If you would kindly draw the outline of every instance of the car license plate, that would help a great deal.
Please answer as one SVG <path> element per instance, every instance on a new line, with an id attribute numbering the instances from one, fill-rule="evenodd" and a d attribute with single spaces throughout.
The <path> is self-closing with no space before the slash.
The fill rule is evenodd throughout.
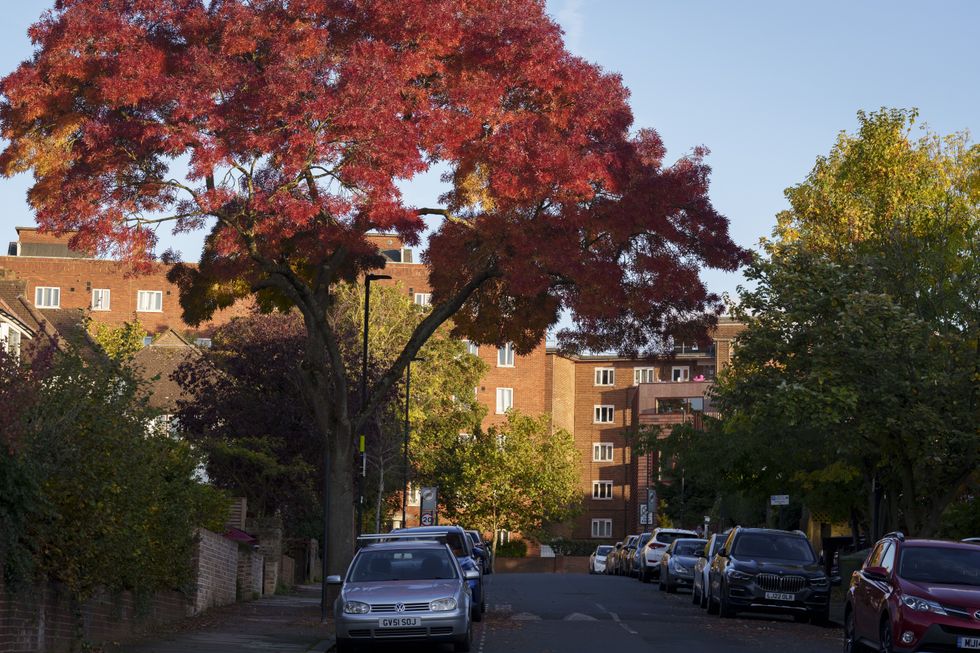
<path id="1" fill-rule="evenodd" d="M 957 642 L 958 648 L 969 649 L 980 649 L 980 637 L 959 637 Z"/>
<path id="2" fill-rule="evenodd" d="M 789 593 L 766 592 L 764 597 L 768 600 L 783 601 L 794 601 L 796 597 L 795 598 L 795 594 Z"/>
<path id="3" fill-rule="evenodd" d="M 379 627 L 383 628 L 417 627 L 421 625 L 420 617 L 390 617 L 388 618 L 379 618 Z"/>

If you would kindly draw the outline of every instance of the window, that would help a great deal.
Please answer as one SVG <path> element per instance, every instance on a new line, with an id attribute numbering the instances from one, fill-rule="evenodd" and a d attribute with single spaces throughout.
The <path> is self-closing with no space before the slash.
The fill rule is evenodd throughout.
<path id="1" fill-rule="evenodd" d="M 693 397 L 691 398 L 668 398 L 656 400 L 656 410 L 657 414 L 684 414 L 699 413 L 704 411 L 704 397 Z"/>
<path id="2" fill-rule="evenodd" d="M 594 408 L 594 423 L 613 423 L 614 419 L 614 406 L 610 405 L 596 405 Z"/>
<path id="3" fill-rule="evenodd" d="M 415 304 L 423 307 L 427 307 L 431 305 L 432 293 L 414 293 L 414 302 Z"/>
<path id="4" fill-rule="evenodd" d="M 162 291 L 142 291 L 137 292 L 137 311 L 142 312 L 162 312 Z"/>
<path id="5" fill-rule="evenodd" d="M 15 359 L 19 359 L 21 344 L 21 333 L 11 325 L 7 324 L 0 324 L 0 347 L 8 354 Z"/>
<path id="6" fill-rule="evenodd" d="M 479 356 L 479 345 L 470 341 L 466 340 L 465 341 L 468 353 L 474 355 Z"/>
<path id="7" fill-rule="evenodd" d="M 592 538 L 610 538 L 612 535 L 612 519 L 592 519 L 591 524 Z"/>
<path id="8" fill-rule="evenodd" d="M 511 535 L 509 531 L 505 530 L 498 530 L 496 536 L 497 534 L 497 546 L 507 544 L 511 541 Z"/>
<path id="9" fill-rule="evenodd" d="M 689 380 L 689 367 L 685 366 L 678 367 L 674 366 L 676 367 L 672 367 L 672 381 L 677 382 L 685 382 Z"/>
<path id="10" fill-rule="evenodd" d="M 414 484 L 409 486 L 409 494 L 407 500 L 407 506 L 420 506 L 420 488 Z"/>
<path id="11" fill-rule="evenodd" d="M 37 287 L 35 291 L 35 306 L 38 308 L 60 308 L 60 287 Z"/>
<path id="12" fill-rule="evenodd" d="M 92 289 L 92 301 L 91 308 L 95 311 L 106 311 L 110 310 L 110 289 Z"/>
<path id="13" fill-rule="evenodd" d="M 609 462 L 613 460 L 613 454 L 614 448 L 612 443 L 593 443 L 593 462 Z"/>
<path id="14" fill-rule="evenodd" d="M 513 407 L 513 388 L 496 388 L 496 414 L 504 414 Z"/>
<path id="15" fill-rule="evenodd" d="M 514 352 L 512 343 L 508 343 L 498 349 L 498 367 L 514 367 Z"/>
<path id="16" fill-rule="evenodd" d="M 148 346 L 152 344 L 154 339 L 153 336 L 148 335 L 143 338 L 143 344 L 144 346 Z"/>
<path id="17" fill-rule="evenodd" d="M 613 386 L 615 383 L 615 368 L 595 368 L 595 380 L 594 384 L 597 386 Z"/>
<path id="18" fill-rule="evenodd" d="M 593 481 L 592 486 L 592 498 L 596 500 L 608 500 L 612 499 L 612 491 L 613 485 L 612 481 Z"/>
<path id="19" fill-rule="evenodd" d="M 643 383 L 654 383 L 656 379 L 655 371 L 655 367 L 638 367 L 634 369 L 634 386 Z"/>
<path id="20" fill-rule="evenodd" d="M 207 349 L 211 348 L 213 343 L 211 338 L 196 338 L 195 343 L 198 347 Z"/>

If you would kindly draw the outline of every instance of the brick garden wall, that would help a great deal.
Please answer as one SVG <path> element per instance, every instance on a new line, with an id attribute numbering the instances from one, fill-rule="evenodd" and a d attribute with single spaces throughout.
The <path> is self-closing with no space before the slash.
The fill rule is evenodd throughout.
<path id="1" fill-rule="evenodd" d="M 262 595 L 264 557 L 260 553 L 251 551 L 244 547 L 239 547 L 237 582 L 241 600 L 249 600 Z"/>
<path id="2" fill-rule="evenodd" d="M 15 591 L 7 592 L 0 577 L 0 653 L 68 653 L 77 637 L 89 642 L 120 641 L 145 633 L 155 627 L 181 620 L 189 614 L 190 604 L 186 596 L 176 591 L 160 592 L 145 600 L 138 600 L 130 591 L 112 594 L 103 591 L 79 607 L 80 617 L 76 617 L 76 609 L 63 587 L 54 583 L 41 584 Z"/>
<path id="3" fill-rule="evenodd" d="M 197 582 L 193 604 L 194 614 L 200 613 L 209 608 L 229 604 L 236 601 L 236 583 L 238 575 L 238 543 L 205 529 L 198 529 L 198 541 L 195 548 L 194 561 L 197 572 Z"/>

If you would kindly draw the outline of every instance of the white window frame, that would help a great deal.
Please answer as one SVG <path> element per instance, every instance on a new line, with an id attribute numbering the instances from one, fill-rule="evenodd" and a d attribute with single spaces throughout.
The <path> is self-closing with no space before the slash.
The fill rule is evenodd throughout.
<path id="1" fill-rule="evenodd" d="M 96 311 L 111 311 L 111 290 L 104 288 L 92 288 L 91 310 Z"/>
<path id="2" fill-rule="evenodd" d="M 409 506 L 416 507 L 420 506 L 421 497 L 420 496 L 420 486 L 413 484 L 409 484 L 409 491 L 406 503 Z"/>
<path id="3" fill-rule="evenodd" d="M 613 481 L 609 480 L 597 480 L 592 482 L 592 499 L 597 500 L 604 501 L 613 499 Z"/>
<path id="4" fill-rule="evenodd" d="M 594 424 L 611 424 L 615 422 L 615 405 L 594 405 Z"/>
<path id="5" fill-rule="evenodd" d="M 20 360 L 20 355 L 23 339 L 23 335 L 21 331 L 12 324 L 6 323 L 0 323 L 0 348 L 16 360 Z"/>
<path id="6" fill-rule="evenodd" d="M 145 313 L 152 312 L 163 312 L 163 292 L 159 290 L 138 290 L 137 294 L 136 311 Z M 159 307 L 157 308 L 144 308 L 144 297 L 152 299 L 151 305 Z"/>
<path id="7" fill-rule="evenodd" d="M 60 287 L 37 286 L 35 289 L 35 308 L 48 308 L 55 309 L 60 308 Z M 48 300 L 46 304 L 44 300 Z"/>
<path id="8" fill-rule="evenodd" d="M 497 367 L 512 368 L 515 366 L 514 361 L 514 355 L 513 344 L 508 342 L 502 347 L 498 348 L 497 353 Z"/>
<path id="9" fill-rule="evenodd" d="M 671 380 L 674 382 L 688 382 L 690 379 L 690 366 L 673 366 L 671 369 Z M 677 378 L 677 372 L 682 372 L 681 377 L 683 378 Z"/>
<path id="10" fill-rule="evenodd" d="M 415 292 L 413 300 L 415 304 L 419 306 L 426 307 L 431 306 L 432 293 L 425 293 Z"/>
<path id="11" fill-rule="evenodd" d="M 513 409 L 513 388 L 505 387 L 498 387 L 496 390 L 496 414 L 506 414 L 507 411 Z M 506 403 L 504 400 L 505 396 L 507 399 Z"/>
<path id="12" fill-rule="evenodd" d="M 463 340 L 467 348 L 467 352 L 472 355 L 479 356 L 479 345 L 468 340 Z"/>
<path id="13" fill-rule="evenodd" d="M 652 383 L 656 382 L 656 367 L 648 366 L 643 367 L 633 367 L 634 374 L 633 377 L 634 385 L 638 385 L 642 383 Z M 642 380 L 642 376 L 648 376 L 650 380 Z"/>
<path id="14" fill-rule="evenodd" d="M 609 367 L 595 367 L 594 382 L 594 386 L 615 386 L 615 368 Z"/>
<path id="15" fill-rule="evenodd" d="M 592 538 L 601 539 L 612 538 L 612 519 L 608 518 L 595 518 L 591 520 L 591 528 Z"/>
<path id="16" fill-rule="evenodd" d="M 593 451 L 592 462 L 612 462 L 614 459 L 614 445 L 610 442 L 597 442 L 593 444 Z"/>

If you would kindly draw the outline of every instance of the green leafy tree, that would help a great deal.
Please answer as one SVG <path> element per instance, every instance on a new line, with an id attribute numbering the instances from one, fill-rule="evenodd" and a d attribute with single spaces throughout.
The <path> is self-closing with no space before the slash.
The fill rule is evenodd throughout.
<path id="1" fill-rule="evenodd" d="M 21 508 L 27 511 L 26 527 L 19 536 L 19 550 L 31 553 L 33 570 L 38 576 L 62 581 L 75 598 L 84 599 L 99 587 L 115 590 L 131 589 L 141 592 L 181 588 L 188 580 L 195 527 L 221 528 L 228 507 L 224 496 L 193 478 L 199 461 L 189 445 L 152 426 L 155 413 L 148 407 L 140 380 L 117 367 L 86 364 L 75 351 L 55 352 L 33 399 L 16 412 L 22 428 L 19 447 L 0 465 L 7 470 L 15 468 L 28 482 L 14 498 L 24 496 Z M 35 489 L 28 497 L 23 488 Z"/>
<path id="2" fill-rule="evenodd" d="M 92 338 L 107 356 L 114 361 L 121 362 L 129 360 L 144 347 L 145 338 L 149 335 L 137 317 L 132 322 L 125 322 L 121 325 L 115 326 L 87 319 L 87 329 Z"/>
<path id="3" fill-rule="evenodd" d="M 474 528 L 495 533 L 503 529 L 529 534 L 540 533 L 547 523 L 564 521 L 575 514 L 580 500 L 577 455 L 572 436 L 562 429 L 552 430 L 549 415 L 534 417 L 511 411 L 506 424 L 456 437 L 441 446 L 430 464 L 420 469 L 426 481 L 440 487 L 440 498 L 449 519 L 466 523 Z M 496 556 L 496 537 L 493 546 Z"/>

